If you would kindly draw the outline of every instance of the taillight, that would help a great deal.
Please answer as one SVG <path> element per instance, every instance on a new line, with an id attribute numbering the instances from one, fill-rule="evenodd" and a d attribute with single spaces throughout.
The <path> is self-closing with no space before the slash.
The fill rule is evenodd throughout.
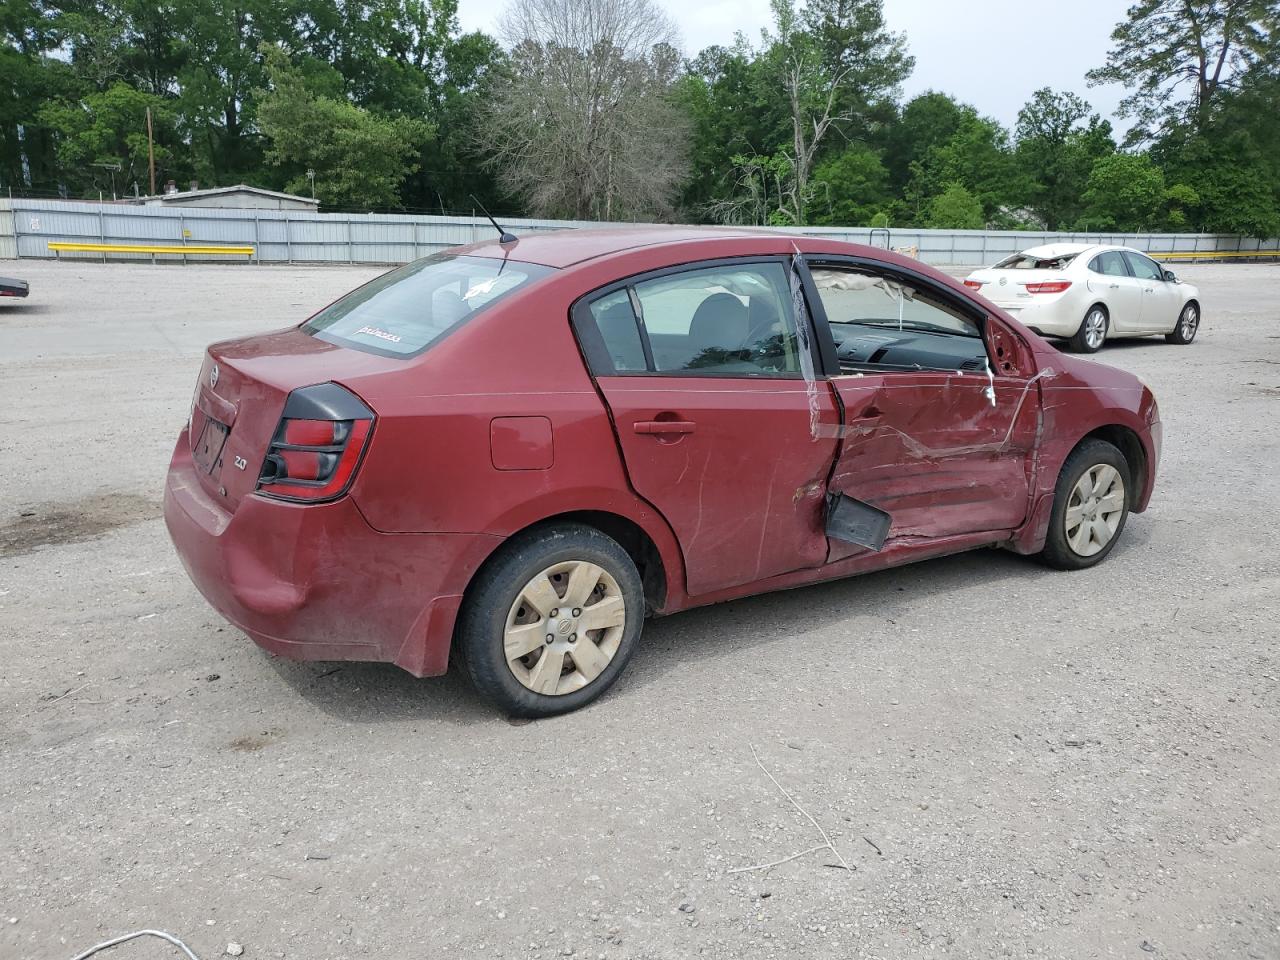
<path id="1" fill-rule="evenodd" d="M 356 396 L 337 384 L 325 383 L 295 390 L 290 394 L 260 471 L 257 492 L 273 498 L 304 502 L 323 502 L 342 496 L 348 488 L 368 442 L 375 418 L 374 413 Z"/>
<path id="2" fill-rule="evenodd" d="M 1073 284 L 1069 281 L 1046 281 L 1048 282 L 1028 283 L 1024 285 L 1028 293 L 1035 294 L 1050 294 L 1061 293 L 1067 290 Z"/>
<path id="3" fill-rule="evenodd" d="M 985 284 L 981 281 L 970 279 L 965 279 L 963 282 L 964 286 L 974 289 L 979 289 Z"/>

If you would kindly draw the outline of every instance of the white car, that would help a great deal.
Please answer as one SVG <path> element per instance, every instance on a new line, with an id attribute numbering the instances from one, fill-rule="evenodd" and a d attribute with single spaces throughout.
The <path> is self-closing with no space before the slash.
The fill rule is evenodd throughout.
<path id="1" fill-rule="evenodd" d="M 1163 335 L 1169 343 L 1190 344 L 1198 331 L 1201 309 L 1198 288 L 1178 280 L 1173 273 L 1139 251 L 1124 247 L 1073 243 L 1058 243 L 1029 249 L 969 275 L 964 284 L 981 292 L 988 299 L 1042 336 L 1068 339 L 1071 350 L 1093 353 L 1109 338 Z"/>

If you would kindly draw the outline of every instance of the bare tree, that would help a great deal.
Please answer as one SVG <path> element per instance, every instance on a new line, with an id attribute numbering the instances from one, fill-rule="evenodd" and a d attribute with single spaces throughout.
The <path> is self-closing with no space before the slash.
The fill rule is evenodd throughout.
<path id="1" fill-rule="evenodd" d="M 775 224 L 805 224 L 809 206 L 822 186 L 813 182 L 813 173 L 833 133 L 847 142 L 865 127 L 875 104 L 894 96 L 901 81 L 909 74 L 914 62 L 907 52 L 905 37 L 885 28 L 882 0 L 802 0 L 771 0 L 773 31 L 762 32 L 761 62 L 780 86 L 790 122 L 790 143 L 780 143 L 770 156 L 742 155 L 733 157 L 735 182 L 730 199 L 713 204 L 709 214 L 724 222 L 735 223 L 753 217 Z"/>
<path id="2" fill-rule="evenodd" d="M 511 51 L 508 73 L 497 85 L 477 137 L 490 153 L 501 184 L 537 215 L 609 220 L 672 217 L 674 196 L 687 171 L 687 121 L 669 97 L 681 65 L 673 22 L 649 0 L 512 0 L 499 27 Z"/>

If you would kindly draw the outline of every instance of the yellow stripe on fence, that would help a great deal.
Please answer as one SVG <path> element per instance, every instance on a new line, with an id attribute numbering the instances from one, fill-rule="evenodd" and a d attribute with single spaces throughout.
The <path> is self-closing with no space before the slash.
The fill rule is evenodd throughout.
<path id="1" fill-rule="evenodd" d="M 167 254 L 182 255 L 199 254 L 212 255 L 223 254 L 252 256 L 256 249 L 252 246 L 186 245 L 166 245 L 63 242 L 52 241 L 47 244 L 49 250 L 56 252 L 125 253 L 132 254 Z"/>
<path id="2" fill-rule="evenodd" d="M 1158 252 L 1149 254 L 1156 259 L 1216 259 L 1239 258 L 1280 258 L 1280 249 L 1275 250 L 1245 251 L 1192 251 Z"/>

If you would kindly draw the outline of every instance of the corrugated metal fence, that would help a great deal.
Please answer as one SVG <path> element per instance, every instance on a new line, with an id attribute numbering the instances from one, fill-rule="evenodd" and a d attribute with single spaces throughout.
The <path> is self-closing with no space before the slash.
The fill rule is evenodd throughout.
<path id="1" fill-rule="evenodd" d="M 493 228 L 484 218 L 205 208 L 185 208 L 13 198 L 0 200 L 0 257 L 51 257 L 50 241 L 183 245 L 250 245 L 256 249 L 252 261 L 262 263 L 402 263 L 443 249 L 491 236 Z M 1201 254 L 1205 260 L 1238 254 L 1264 254 L 1280 258 L 1280 241 L 1205 234 L 1105 234 L 805 227 L 783 231 L 912 251 L 924 262 L 940 265 L 987 265 L 1014 252 L 1051 241 L 1081 241 L 1121 244 L 1154 253 Z M 503 218 L 504 225 L 519 233 L 602 225 L 585 222 Z M 184 261 L 183 255 L 65 253 L 61 256 L 103 260 Z M 219 259 L 201 254 L 199 262 Z M 227 258 L 245 263 L 245 257 Z"/>

